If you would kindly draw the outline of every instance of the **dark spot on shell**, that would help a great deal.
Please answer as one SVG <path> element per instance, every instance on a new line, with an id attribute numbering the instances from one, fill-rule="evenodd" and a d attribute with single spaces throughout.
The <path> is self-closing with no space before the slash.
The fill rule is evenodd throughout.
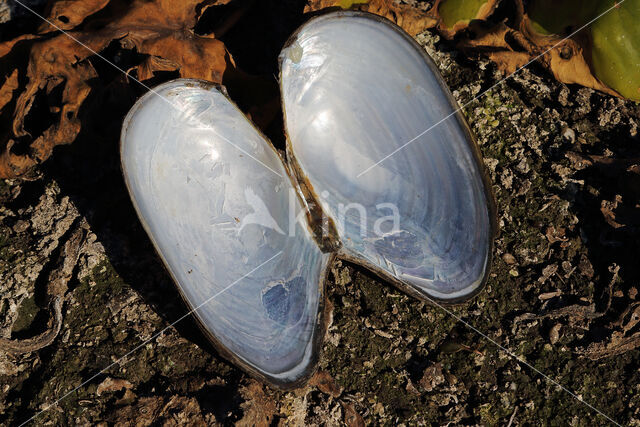
<path id="1" fill-rule="evenodd" d="M 401 232 L 386 236 L 375 241 L 375 247 L 379 254 L 394 264 L 410 268 L 415 268 L 421 265 L 424 259 L 424 256 L 421 243 L 415 235 L 406 231 Z"/>
<path id="2" fill-rule="evenodd" d="M 276 322 L 287 326 L 295 324 L 302 316 L 306 302 L 305 293 L 306 283 L 303 277 L 299 276 L 287 282 L 280 282 L 270 286 L 262 293 L 262 302 L 269 318 Z"/>

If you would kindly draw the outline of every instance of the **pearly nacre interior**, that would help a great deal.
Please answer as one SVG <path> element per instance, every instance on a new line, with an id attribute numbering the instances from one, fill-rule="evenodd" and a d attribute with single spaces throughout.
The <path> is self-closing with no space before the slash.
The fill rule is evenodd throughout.
<path id="1" fill-rule="evenodd" d="M 343 245 L 343 255 L 400 281 L 423 296 L 453 302 L 470 296 L 480 288 L 486 277 L 492 245 L 491 203 L 474 143 L 466 125 L 432 61 L 415 41 L 390 22 L 363 13 L 339 12 L 314 18 L 297 31 L 281 54 L 281 91 L 290 153 L 308 180 L 328 215 L 334 220 Z"/>
<path id="2" fill-rule="evenodd" d="M 218 88 L 200 81 L 180 79 L 158 86 L 138 101 L 125 119 L 121 139 L 121 152 L 123 172 L 135 207 L 146 230 L 183 296 L 210 337 L 249 370 L 276 384 L 286 385 L 301 380 L 313 367 L 315 355 L 314 342 L 320 339 L 320 310 L 322 306 L 322 285 L 329 256 L 320 252 L 306 226 L 292 220 L 302 208 L 280 157 L 265 138 Z"/>

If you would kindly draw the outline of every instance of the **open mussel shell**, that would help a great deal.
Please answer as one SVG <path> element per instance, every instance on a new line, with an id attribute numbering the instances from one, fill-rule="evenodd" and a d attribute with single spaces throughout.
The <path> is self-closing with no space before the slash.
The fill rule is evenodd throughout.
<path id="1" fill-rule="evenodd" d="M 307 196 L 322 206 L 335 225 L 342 245 L 339 256 L 370 268 L 415 296 L 456 303 L 477 293 L 485 282 L 489 270 L 494 230 L 493 200 L 476 145 L 467 124 L 433 62 L 413 39 L 389 21 L 370 14 L 348 11 L 328 14 L 310 20 L 294 34 L 280 55 L 281 88 L 290 162 L 299 182 L 304 183 Z"/>
<path id="2" fill-rule="evenodd" d="M 199 80 L 181 79 L 162 84 L 140 99 L 126 117 L 121 136 L 121 157 L 125 180 L 137 213 L 165 265 L 205 333 L 224 355 L 268 383 L 285 389 L 304 383 L 313 371 L 325 329 L 324 282 L 334 255 L 365 266 L 408 292 L 423 299 L 456 302 L 476 294 L 485 282 L 490 264 L 495 215 L 491 193 L 473 137 L 433 62 L 410 37 L 390 22 L 366 13 L 338 12 L 309 20 L 292 38 L 281 54 L 281 88 L 287 138 L 288 164 L 219 87 Z"/>
<path id="3" fill-rule="evenodd" d="M 125 118 L 121 138 L 121 153 L 123 172 L 134 205 L 144 227 L 181 293 L 207 335 L 225 355 L 255 375 L 277 386 L 287 388 L 297 385 L 312 373 L 323 334 L 323 289 L 327 266 L 332 256 L 320 251 L 307 227 L 299 222 L 288 223 L 302 208 L 286 169 L 278 153 L 218 87 L 201 81 L 181 79 L 161 85 L 140 99 Z"/>

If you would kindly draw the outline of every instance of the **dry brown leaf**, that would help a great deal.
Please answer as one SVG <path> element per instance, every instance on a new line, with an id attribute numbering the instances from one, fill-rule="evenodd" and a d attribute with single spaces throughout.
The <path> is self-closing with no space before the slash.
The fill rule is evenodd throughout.
<path id="1" fill-rule="evenodd" d="M 502 50 L 513 51 L 512 46 L 507 41 L 507 36 L 516 33 L 504 23 L 501 23 L 493 27 L 488 28 L 482 26 L 472 25 L 474 37 L 471 39 L 462 39 L 458 46 L 468 49 L 477 49 L 490 48 L 494 50 Z"/>
<path id="2" fill-rule="evenodd" d="M 366 11 L 387 18 L 402 28 L 408 33 L 413 36 L 427 29 L 432 28 L 437 24 L 437 20 L 429 14 L 414 7 L 407 5 L 396 4 L 393 0 L 371 0 L 359 2 L 343 2 L 336 0 L 310 0 L 304 10 L 305 13 L 312 12 L 316 12 L 322 10 L 343 8 L 345 3 L 347 3 L 356 9 Z"/>
<path id="3" fill-rule="evenodd" d="M 487 54 L 487 57 L 497 65 L 499 69 L 509 74 L 513 73 L 527 64 L 530 60 L 530 55 L 522 52 L 505 51 L 501 52 L 491 52 Z"/>
<path id="4" fill-rule="evenodd" d="M 332 376 L 328 372 L 324 371 L 319 371 L 309 380 L 309 385 L 317 387 L 322 392 L 331 396 L 335 398 L 340 396 L 342 392 L 342 388 L 337 384 Z"/>
<path id="5" fill-rule="evenodd" d="M 46 10 L 44 14 L 45 19 L 60 29 L 68 31 L 77 27 L 89 16 L 103 9 L 111 0 L 60 0 L 55 2 L 49 2 Z M 40 33 L 46 33 L 57 30 L 47 22 L 43 22 L 38 31 Z"/>
<path id="6" fill-rule="evenodd" d="M 344 422 L 346 426 L 351 427 L 364 427 L 365 423 L 362 417 L 356 410 L 353 405 L 346 403 L 342 402 L 341 404 L 343 408 L 344 412 Z"/>
<path id="7" fill-rule="evenodd" d="M 616 96 L 621 96 L 611 89 L 595 77 L 586 58 L 590 58 L 589 45 L 589 40 L 581 34 L 566 39 L 562 37 L 541 35 L 534 30 L 531 21 L 525 13 L 519 28 L 524 37 L 532 42 L 534 47 L 530 48 L 532 59 L 542 55 L 539 59 L 553 74 L 556 79 L 567 84 L 578 84 L 588 87 Z"/>
<path id="8" fill-rule="evenodd" d="M 15 80 L 7 78 L 0 89 L 4 105 L 8 105 L 7 97 L 12 94 L 15 101 L 15 111 L 1 111 L 13 117 L 12 132 L 3 136 L 4 148 L 0 156 L 0 177 L 5 178 L 24 176 L 36 165 L 47 159 L 56 145 L 72 143 L 82 128 L 78 112 L 92 90 L 90 83 L 97 75 L 90 58 L 94 52 L 102 52 L 112 41 L 118 41 L 123 48 L 134 50 L 143 57 L 136 69 L 140 80 L 151 78 L 154 72 L 175 70 L 184 78 L 200 78 L 221 84 L 224 73 L 235 73 L 233 63 L 223 43 L 215 38 L 198 36 L 193 31 L 198 17 L 207 6 L 226 3 L 230 0 L 189 0 L 177 2 L 166 0 L 136 0 L 129 2 L 122 0 L 97 0 L 89 2 L 67 0 L 53 3 L 49 12 L 51 18 L 63 19 L 67 29 L 84 22 L 81 30 L 68 33 L 87 47 L 83 47 L 63 33 L 52 37 L 25 36 L 0 44 L 1 64 L 6 76 L 18 72 L 26 77 L 26 84 L 16 99 Z M 37 96 L 53 97 L 53 93 L 61 93 L 60 100 L 49 100 L 50 112 L 55 118 L 50 126 L 32 135 L 25 127 L 25 122 Z M 28 65 L 23 69 L 18 66 L 23 55 L 28 55 Z M 100 14 L 92 15 L 100 9 Z M 15 150 L 19 145 L 23 149 Z"/>
<path id="9" fill-rule="evenodd" d="M 13 50 L 13 48 L 21 42 L 23 42 L 40 37 L 34 34 L 23 34 L 13 39 L 5 41 L 0 44 L 0 59 L 4 58 L 7 55 Z M 14 69 L 13 65 L 10 63 L 6 64 L 2 64 L 2 71 L 5 76 L 6 74 L 6 69 Z"/>
<path id="10" fill-rule="evenodd" d="M 13 97 L 13 93 L 18 87 L 18 70 L 14 69 L 12 73 L 7 77 L 4 83 L 0 89 L 0 110 L 11 101 Z"/>
<path id="11" fill-rule="evenodd" d="M 528 63 L 532 59 L 528 49 L 532 49 L 532 45 L 522 34 L 503 23 L 496 24 L 495 26 L 489 27 L 472 22 L 468 28 L 468 33 L 473 37 L 462 37 L 457 40 L 456 47 L 469 55 L 481 53 L 485 55 L 497 65 L 499 69 L 508 73 L 512 73 Z"/>
<path id="12" fill-rule="evenodd" d="M 35 165 L 49 157 L 55 145 L 73 142 L 80 129 L 81 125 L 78 115 L 79 108 L 91 91 L 88 81 L 98 76 L 89 61 L 77 61 L 77 44 L 72 40 L 64 36 L 59 36 L 52 39 L 44 39 L 33 43 L 30 50 L 26 75 L 28 82 L 18 97 L 13 115 L 12 132 L 8 139 L 5 152 L 0 155 L 0 177 L 13 177 L 22 175 Z M 25 128 L 25 121 L 37 96 L 42 93 L 47 96 L 60 89 L 62 94 L 57 111 L 51 111 L 57 115 L 57 122 L 42 131 L 41 135 L 31 135 Z M 29 154 L 13 155 L 12 148 L 19 138 L 31 139 Z"/>

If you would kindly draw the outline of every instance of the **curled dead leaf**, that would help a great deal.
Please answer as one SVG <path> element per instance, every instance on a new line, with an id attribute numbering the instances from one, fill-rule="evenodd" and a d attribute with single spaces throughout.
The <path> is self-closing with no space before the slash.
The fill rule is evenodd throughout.
<path id="1" fill-rule="evenodd" d="M 398 4 L 391 0 L 351 0 L 347 1 L 341 0 L 309 0 L 307 5 L 304 9 L 305 13 L 312 12 L 324 11 L 332 9 L 356 9 L 366 11 L 387 18 L 402 28 L 408 33 L 413 36 L 427 29 L 432 28 L 436 25 L 437 21 L 433 16 L 428 13 L 408 5 Z"/>
<path id="2" fill-rule="evenodd" d="M 567 84 L 577 84 L 588 87 L 616 96 L 621 95 L 603 83 L 594 75 L 590 61 L 590 41 L 587 35 L 581 32 L 575 34 L 569 38 L 558 35 L 546 35 L 538 32 L 534 23 L 526 13 L 520 25 L 520 31 L 526 39 L 531 41 L 534 48 L 529 52 L 534 58 L 538 58 L 543 65 L 550 70 L 557 80 Z"/>
<path id="3" fill-rule="evenodd" d="M 0 178 L 24 177 L 36 165 L 47 159 L 55 146 L 73 142 L 81 130 L 80 110 L 91 92 L 101 89 L 95 86 L 98 74 L 94 67 L 95 53 L 103 52 L 111 43 L 118 43 L 121 48 L 133 51 L 139 58 L 139 63 L 128 72 L 135 71 L 138 80 L 144 81 L 161 71 L 176 71 L 181 77 L 205 79 L 220 84 L 225 74 L 233 76 L 235 72 L 234 64 L 223 43 L 215 38 L 197 35 L 193 30 L 203 10 L 215 4 L 225 4 L 230 0 L 190 0 L 178 2 L 136 0 L 129 2 L 122 0 L 99 0 L 83 1 L 66 0 L 51 3 L 47 16 L 56 27 L 45 24 L 39 30 L 40 34 L 22 36 L 0 44 L 0 68 L 5 75 L 0 91 L 1 121 L 10 123 L 10 130 L 2 135 L 3 142 L 0 157 Z M 38 111 L 39 116 L 31 121 L 30 116 L 37 104 L 46 106 L 48 111 Z M 50 35 L 57 27 L 72 30 L 65 34 Z M 16 82 L 27 82 L 17 88 Z"/>
<path id="4" fill-rule="evenodd" d="M 61 0 L 54 2 L 49 2 L 45 11 L 44 16 L 47 22 L 43 22 L 39 28 L 37 33 L 45 33 L 55 31 L 59 29 L 68 31 L 73 29 L 80 25 L 89 16 L 103 9 L 111 0 Z M 52 27 L 51 23 L 58 28 Z"/>

